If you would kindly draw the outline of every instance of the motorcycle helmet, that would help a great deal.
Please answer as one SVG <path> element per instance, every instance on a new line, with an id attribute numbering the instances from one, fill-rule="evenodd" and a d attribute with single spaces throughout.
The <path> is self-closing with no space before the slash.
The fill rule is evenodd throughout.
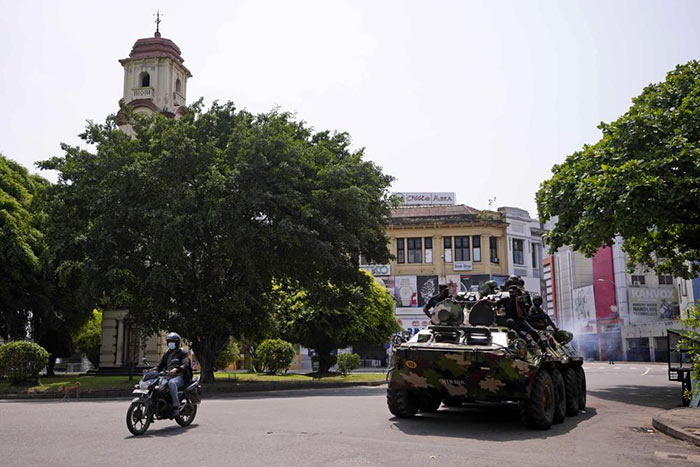
<path id="1" fill-rule="evenodd" d="M 181 339 L 180 335 L 174 332 L 172 332 L 166 335 L 166 343 L 170 343 L 171 342 L 175 343 L 175 348 L 179 348 L 181 343 Z"/>

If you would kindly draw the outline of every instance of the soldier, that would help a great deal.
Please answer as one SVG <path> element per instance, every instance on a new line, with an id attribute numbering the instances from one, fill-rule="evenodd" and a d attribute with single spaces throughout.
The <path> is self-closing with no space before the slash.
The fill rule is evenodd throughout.
<path id="1" fill-rule="evenodd" d="M 450 298 L 449 291 L 447 285 L 439 285 L 439 293 L 429 299 L 429 300 L 425 305 L 423 309 L 424 313 L 429 317 L 427 318 L 432 318 L 432 314 L 431 309 L 435 307 L 438 303 Z"/>
<path id="2" fill-rule="evenodd" d="M 519 286 L 515 284 L 511 284 L 508 288 L 509 296 L 498 300 L 497 305 L 505 310 L 505 314 L 507 325 L 519 334 L 527 339 L 528 337 L 535 341 L 545 353 L 547 350 L 546 345 L 539 334 L 530 324 L 526 319 L 527 306 L 527 302 Z"/>
<path id="3" fill-rule="evenodd" d="M 543 300 L 541 296 L 537 295 L 532 299 L 533 305 L 529 309 L 526 319 L 536 330 L 546 330 L 547 326 L 551 326 L 554 332 L 558 331 L 557 327 L 546 312 L 541 307 Z"/>

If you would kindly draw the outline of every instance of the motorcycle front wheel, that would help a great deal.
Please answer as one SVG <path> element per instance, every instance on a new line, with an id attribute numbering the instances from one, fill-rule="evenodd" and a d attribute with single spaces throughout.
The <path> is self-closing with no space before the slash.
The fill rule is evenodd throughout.
<path id="1" fill-rule="evenodd" d="M 180 414 L 175 418 L 176 423 L 184 427 L 190 425 L 193 421 L 196 415 L 197 411 L 197 405 L 193 403 L 188 399 L 185 399 L 185 403 L 182 407 Z"/>
<path id="2" fill-rule="evenodd" d="M 131 404 L 127 412 L 126 419 L 128 430 L 134 435 L 140 435 L 146 432 L 151 422 L 151 419 L 147 405 L 142 401 L 136 401 Z"/>

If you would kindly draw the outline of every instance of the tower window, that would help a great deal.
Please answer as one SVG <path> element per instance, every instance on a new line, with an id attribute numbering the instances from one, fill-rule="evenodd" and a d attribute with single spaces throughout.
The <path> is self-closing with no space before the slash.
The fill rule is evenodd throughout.
<path id="1" fill-rule="evenodd" d="M 140 79 L 141 87 L 150 87 L 150 75 L 146 72 L 142 72 L 140 76 Z"/>
<path id="2" fill-rule="evenodd" d="M 178 78 L 175 83 L 175 91 L 179 93 L 181 93 L 181 80 Z"/>

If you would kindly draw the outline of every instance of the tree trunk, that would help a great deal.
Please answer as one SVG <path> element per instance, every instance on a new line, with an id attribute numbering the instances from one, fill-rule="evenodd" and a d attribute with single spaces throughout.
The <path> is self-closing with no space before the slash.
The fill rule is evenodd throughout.
<path id="1" fill-rule="evenodd" d="M 315 349 L 317 353 L 319 364 L 319 374 L 323 374 L 328 373 L 330 369 L 333 364 L 332 357 L 330 353 L 330 349 Z"/>
<path id="2" fill-rule="evenodd" d="M 211 383 L 215 381 L 214 373 L 214 369 L 216 362 L 216 350 L 215 350 L 212 342 L 208 339 L 203 339 L 199 342 L 192 342 L 192 347 L 200 366 L 200 381 L 203 383 Z"/>
<path id="3" fill-rule="evenodd" d="M 57 358 L 54 354 L 50 354 L 49 357 L 48 363 L 46 368 L 47 374 L 48 377 L 52 377 L 55 376 L 54 370 Z"/>

